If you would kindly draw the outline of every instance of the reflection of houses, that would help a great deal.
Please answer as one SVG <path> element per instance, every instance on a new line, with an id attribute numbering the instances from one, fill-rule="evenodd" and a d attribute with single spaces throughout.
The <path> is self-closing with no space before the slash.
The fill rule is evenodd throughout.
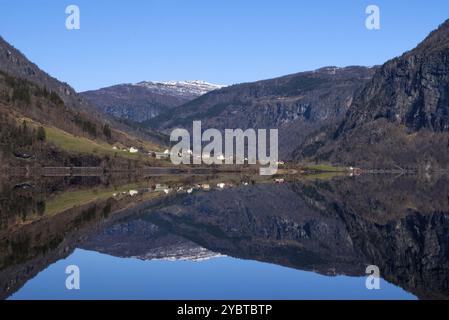
<path id="1" fill-rule="evenodd" d="M 165 192 L 167 195 L 170 191 L 170 188 L 166 185 L 158 184 L 156 184 L 154 191 L 157 192 Z"/>
<path id="2" fill-rule="evenodd" d="M 227 187 L 233 187 L 233 184 L 232 183 L 228 183 L 220 182 L 222 183 L 218 183 L 217 186 L 218 188 L 223 189 Z"/>
<path id="3" fill-rule="evenodd" d="M 352 176 L 358 176 L 362 174 L 363 172 L 363 170 L 359 168 L 354 167 L 350 167 L 348 168 L 350 172 L 351 177 Z"/>
<path id="4" fill-rule="evenodd" d="M 169 158 L 167 157 L 169 156 L 164 153 L 159 152 L 155 152 L 156 159 L 164 159 Z"/>
<path id="5" fill-rule="evenodd" d="M 170 151 L 168 150 L 163 151 L 165 152 L 155 152 L 156 159 L 168 159 L 170 156 Z"/>

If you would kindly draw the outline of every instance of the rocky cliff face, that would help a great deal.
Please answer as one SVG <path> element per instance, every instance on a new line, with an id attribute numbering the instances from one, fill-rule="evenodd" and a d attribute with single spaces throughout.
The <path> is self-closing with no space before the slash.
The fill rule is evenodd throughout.
<path id="1" fill-rule="evenodd" d="M 312 137 L 299 153 L 306 157 L 312 155 L 319 159 L 331 160 L 347 164 L 352 163 L 369 166 L 386 166 L 415 164 L 425 166 L 441 167 L 447 163 L 449 130 L 449 20 L 425 39 L 419 46 L 403 55 L 388 62 L 379 68 L 365 89 L 356 97 L 343 121 L 339 126 Z"/>
<path id="2" fill-rule="evenodd" d="M 141 122 L 148 120 L 167 110 L 186 103 L 202 95 L 214 90 L 222 88 L 224 86 L 212 84 L 202 81 L 172 81 L 168 82 L 142 82 L 135 84 L 123 84 L 92 91 L 84 92 L 80 94 L 87 99 L 101 111 L 118 118 Z"/>
<path id="3" fill-rule="evenodd" d="M 305 72 L 274 79 L 236 85 L 214 91 L 177 108 L 161 114 L 147 123 L 150 127 L 165 131 L 180 127 L 190 129 L 194 120 L 201 120 L 204 129 L 210 128 L 225 129 L 246 129 L 250 128 L 259 129 L 272 129 L 276 128 L 280 130 L 281 153 L 284 157 L 288 157 L 291 150 L 300 144 L 306 135 L 320 127 L 337 121 L 341 119 L 350 105 L 354 96 L 371 77 L 376 68 L 352 67 L 345 68 L 327 67 L 311 72 Z"/>

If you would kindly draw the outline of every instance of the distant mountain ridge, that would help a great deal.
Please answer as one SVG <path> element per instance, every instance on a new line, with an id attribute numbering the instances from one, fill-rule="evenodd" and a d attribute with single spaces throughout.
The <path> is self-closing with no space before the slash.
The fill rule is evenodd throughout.
<path id="1" fill-rule="evenodd" d="M 283 158 L 289 158 L 291 152 L 302 143 L 304 137 L 321 127 L 337 121 L 341 119 L 351 104 L 354 97 L 370 79 L 376 69 L 356 66 L 341 68 L 331 66 L 308 72 L 303 72 L 272 79 L 248 83 L 239 84 L 215 90 L 185 104 L 164 112 L 144 124 L 151 128 L 161 130 L 167 133 L 172 129 L 180 127 L 191 129 L 193 120 L 201 120 L 204 129 L 210 128 L 225 129 L 247 128 L 262 129 L 279 129 L 280 152 Z"/>
<path id="2" fill-rule="evenodd" d="M 204 81 L 195 80 L 191 81 L 169 81 L 165 82 L 149 81 L 145 81 L 134 84 L 122 84 L 91 91 L 82 92 L 81 95 L 97 107 L 100 111 L 111 115 L 117 118 L 141 122 L 148 120 L 158 115 L 162 112 L 186 103 L 204 94 L 225 87 L 222 85 L 212 84 Z"/>

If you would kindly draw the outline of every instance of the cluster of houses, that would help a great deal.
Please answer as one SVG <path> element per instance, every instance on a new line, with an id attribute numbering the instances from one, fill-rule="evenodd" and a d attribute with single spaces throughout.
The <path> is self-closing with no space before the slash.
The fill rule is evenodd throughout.
<path id="1" fill-rule="evenodd" d="M 140 151 L 136 148 L 132 147 L 128 148 L 121 149 L 121 151 L 126 152 L 133 153 L 137 153 Z M 115 150 L 117 150 L 118 152 L 119 148 L 115 146 L 114 145 L 112 149 Z"/>
<path id="2" fill-rule="evenodd" d="M 183 156 L 195 158 L 193 159 L 213 159 L 212 155 L 206 154 L 200 155 L 196 154 L 194 155 L 192 151 L 193 150 L 188 150 L 182 153 L 178 153 L 178 156 L 183 157 Z M 169 150 L 165 150 L 162 154 L 162 152 L 154 152 L 156 158 L 159 159 L 165 159 L 170 158 L 170 152 Z M 225 155 L 221 154 L 214 158 L 215 159 L 219 161 L 224 162 L 228 161 L 233 162 L 235 161 L 235 157 L 231 156 L 226 157 Z M 278 161 L 275 163 L 279 166 L 285 165 L 285 161 Z M 249 160 L 246 156 L 243 161 L 248 162 Z"/>
<path id="3" fill-rule="evenodd" d="M 147 154 L 150 158 L 151 157 L 158 159 L 169 159 L 170 157 L 170 152 L 168 149 L 162 152 L 156 151 L 151 151 L 147 152 Z M 132 147 L 120 149 L 116 146 L 113 146 L 112 150 L 119 150 L 124 152 L 128 152 L 134 154 L 141 152 L 138 148 Z"/>
<path id="4" fill-rule="evenodd" d="M 163 184 L 157 184 L 151 187 L 145 188 L 141 190 L 131 190 L 120 192 L 113 193 L 113 197 L 124 196 L 129 196 L 133 197 L 141 193 L 154 192 L 162 192 L 166 194 L 173 193 L 173 192 L 180 193 L 187 193 L 189 194 L 200 190 L 205 191 L 209 191 L 215 189 L 224 189 L 234 187 L 234 184 L 230 183 L 221 182 L 216 184 L 216 186 L 209 184 L 203 183 L 205 184 L 196 184 L 191 186 L 187 186 L 171 187 L 167 185 Z M 243 182 L 243 185 L 249 185 L 249 182 Z"/>
<path id="5" fill-rule="evenodd" d="M 166 149 L 166 150 L 162 152 L 158 151 L 151 151 L 147 152 L 147 155 L 154 158 L 159 159 L 170 159 L 170 150 Z M 209 159 L 212 157 L 211 156 L 207 154 L 201 155 L 194 155 L 191 149 L 186 151 L 178 154 L 178 156 L 182 156 L 193 157 L 199 159 Z M 217 160 L 221 161 L 225 161 L 229 160 L 233 162 L 234 161 L 234 157 L 225 157 L 225 155 L 221 154 L 216 157 Z M 132 153 L 138 153 L 139 151 L 140 150 L 134 147 L 129 147 L 131 148 L 125 148 L 120 151 Z M 278 161 L 275 163 L 279 166 L 285 165 L 285 161 Z M 115 146 L 114 145 L 113 150 L 118 150 L 120 149 Z M 244 161 L 248 163 L 249 159 L 245 157 Z"/>

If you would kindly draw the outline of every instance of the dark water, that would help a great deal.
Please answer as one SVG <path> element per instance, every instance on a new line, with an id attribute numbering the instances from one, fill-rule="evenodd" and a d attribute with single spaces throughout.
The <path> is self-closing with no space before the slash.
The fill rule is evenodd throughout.
<path id="1" fill-rule="evenodd" d="M 268 178 L 232 176 L 155 177 L 134 181 L 130 178 L 49 178 L 26 181 L 5 180 L 0 190 L 0 298 L 11 299 L 447 299 L 449 295 L 449 185 L 445 177 L 425 177 L 380 175 L 378 176 L 338 177 L 328 180 L 286 178 L 286 183 L 276 184 Z M 75 265 L 80 269 L 80 290 L 66 289 L 66 266 Z M 381 278 L 379 290 L 367 290 L 367 265 L 378 266 Z"/>

